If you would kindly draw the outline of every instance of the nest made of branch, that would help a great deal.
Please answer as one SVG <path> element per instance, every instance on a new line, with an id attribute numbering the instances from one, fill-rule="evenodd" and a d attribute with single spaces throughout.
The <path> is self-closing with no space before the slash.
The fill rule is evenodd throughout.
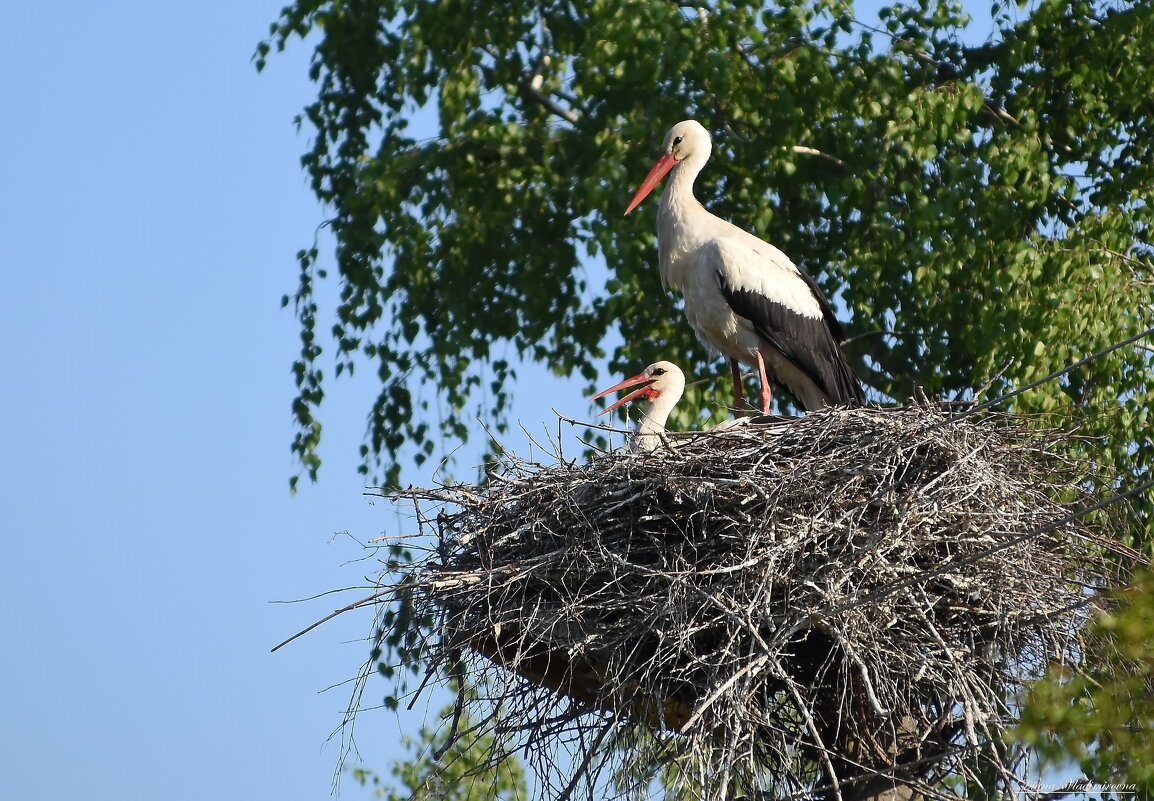
<path id="1" fill-rule="evenodd" d="M 1019 687 L 1053 661 L 1077 661 L 1077 636 L 1089 600 L 1108 581 L 1098 533 L 1071 513 L 1090 504 L 1082 466 L 1059 456 L 1061 434 L 1030 432 L 1001 417 L 950 419 L 946 411 L 929 405 L 902 409 L 830 409 L 774 424 L 743 426 L 641 454 L 623 450 L 546 468 L 513 460 L 484 488 L 453 486 L 412 492 L 420 504 L 447 504 L 423 519 L 438 537 L 438 553 L 419 566 L 409 586 L 439 622 L 426 644 L 433 666 L 447 674 L 466 665 L 474 684 L 488 687 L 487 722 L 540 743 L 557 734 L 582 739 L 589 755 L 575 759 L 590 788 L 597 784 L 598 751 L 615 754 L 619 790 L 643 798 L 647 773 L 629 760 L 654 760 L 621 743 L 656 742 L 662 761 L 680 760 L 680 779 L 702 797 L 723 798 L 734 790 L 871 798 L 879 781 L 927 790 L 947 775 L 1011 786 L 1016 781 L 999 744 Z M 641 775 L 630 788 L 620 778 L 632 771 Z"/>

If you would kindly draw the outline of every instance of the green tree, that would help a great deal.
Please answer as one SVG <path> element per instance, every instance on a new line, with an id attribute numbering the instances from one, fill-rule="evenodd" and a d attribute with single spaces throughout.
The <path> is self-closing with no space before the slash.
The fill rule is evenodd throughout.
<path id="1" fill-rule="evenodd" d="M 294 450 L 308 476 L 316 476 L 326 364 L 339 374 L 372 365 L 382 388 L 368 415 L 363 471 L 391 483 L 399 478 L 397 459 L 406 441 L 428 456 L 436 439 L 463 440 L 477 412 L 500 432 L 517 366 L 494 355 L 502 342 L 524 357 L 591 380 L 607 334 L 618 330 L 625 340 L 611 355 L 614 368 L 629 369 L 665 355 L 699 375 L 724 373 L 720 361 L 705 354 L 657 281 L 651 203 L 629 219 L 620 214 L 670 123 L 695 116 L 715 133 L 715 156 L 698 185 L 698 195 L 716 212 L 778 244 L 839 300 L 850 323 L 852 356 L 876 398 L 905 398 L 916 384 L 951 395 L 980 384 L 1012 359 L 993 391 L 1029 382 L 1150 324 L 1152 133 L 1151 7 L 1148 3 L 1039 0 L 1027 14 L 1011 3 L 993 3 L 995 34 L 982 44 L 965 44 L 967 16 L 958 2 L 919 0 L 882 9 L 883 30 L 861 25 L 843 0 L 816 0 L 759 6 L 723 1 L 693 7 L 664 2 L 349 0 L 299 0 L 286 8 L 257 53 L 257 64 L 296 37 L 316 40 L 311 73 L 319 93 L 300 118 L 314 135 L 303 162 L 318 198 L 332 211 L 338 303 L 320 309 L 315 284 L 331 277 L 315 247 L 301 251 L 299 288 L 285 299 L 302 323 Z M 1083 411 L 1093 433 L 1110 435 L 1114 462 L 1132 472 L 1149 467 L 1150 351 L 1133 346 L 1015 401 L 1019 411 Z M 684 420 L 724 406 L 721 395 L 698 394 L 683 406 Z M 437 137 L 419 141 L 410 134 L 420 114 L 437 113 Z M 590 285 L 589 262 L 603 259 L 611 274 L 603 286 Z"/>
<path id="2" fill-rule="evenodd" d="M 423 727 L 416 738 L 402 737 L 401 745 L 412 755 L 409 759 L 394 761 L 390 773 L 399 790 L 370 770 L 358 767 L 352 771 L 354 778 L 364 786 L 373 788 L 374 797 L 392 801 L 517 801 L 529 799 L 524 772 L 515 760 L 506 760 L 497 765 L 491 765 L 485 757 L 493 743 L 492 734 L 474 733 L 454 742 L 444 754 L 433 756 L 443 732 Z M 441 712 L 442 719 L 454 714 L 451 707 Z"/>
<path id="3" fill-rule="evenodd" d="M 498 356 L 506 350 L 593 382 L 599 358 L 622 370 L 670 357 L 694 375 L 724 374 L 724 367 L 698 344 L 656 275 L 652 203 L 623 219 L 623 205 L 653 159 L 664 129 L 681 118 L 696 117 L 714 133 L 714 154 L 696 193 L 715 212 L 775 243 L 818 280 L 848 320 L 850 355 L 875 400 L 904 399 L 919 385 L 945 395 L 962 394 L 996 375 L 990 394 L 1027 384 L 1154 324 L 1154 205 L 1154 123 L 1149 88 L 1154 85 L 1154 6 L 1142 0 L 992 2 L 988 39 L 975 41 L 960 2 L 913 0 L 880 9 L 881 28 L 861 24 L 846 0 L 756 4 L 538 0 L 294 0 L 257 50 L 257 66 L 296 37 L 311 41 L 317 96 L 299 118 L 313 138 L 302 162 L 329 216 L 336 251 L 301 250 L 298 289 L 284 298 L 301 321 L 293 449 L 308 477 L 316 478 L 326 372 L 373 368 L 381 389 L 369 412 L 362 472 L 396 483 L 403 446 L 416 447 L 418 464 L 443 441 L 463 441 L 476 414 L 501 432 L 518 365 Z M 1047 412 L 1049 423 L 1076 423 L 1100 441 L 1099 455 L 1125 483 L 1148 474 L 1154 454 L 1148 413 L 1154 393 L 1151 341 L 1144 339 L 1013 399 L 1016 412 Z M 725 406 L 726 382 L 682 401 L 682 424 Z M 1148 497 L 1135 500 L 1134 542 L 1149 550 L 1154 511 Z M 335 306 L 322 306 L 316 284 L 329 279 L 337 286 Z M 436 137 L 417 138 L 426 115 L 436 115 Z M 619 333 L 624 343 L 605 354 L 609 334 Z M 592 281 L 601 263 L 609 278 Z"/>
<path id="4" fill-rule="evenodd" d="M 1146 571 L 1138 575 L 1132 587 L 1119 595 L 1116 609 L 1099 617 L 1090 628 L 1088 646 L 1091 656 L 1085 668 L 1077 673 L 1055 668 L 1049 677 L 1034 686 L 1022 717 L 1019 735 L 1034 747 L 1048 765 L 1061 765 L 1073 760 L 1085 778 L 1101 785 L 1124 785 L 1127 790 L 1108 794 L 1118 798 L 1148 797 L 1154 790 L 1154 708 L 1149 701 L 1154 690 L 1154 573 Z"/>

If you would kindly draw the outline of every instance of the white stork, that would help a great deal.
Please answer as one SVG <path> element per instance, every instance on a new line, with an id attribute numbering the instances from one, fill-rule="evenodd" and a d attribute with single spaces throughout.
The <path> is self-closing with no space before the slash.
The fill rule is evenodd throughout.
<path id="1" fill-rule="evenodd" d="M 650 400 L 646 411 L 632 438 L 631 447 L 639 451 L 653 451 L 659 446 L 669 414 L 683 395 L 685 384 L 684 374 L 677 366 L 667 361 L 659 361 L 648 366 L 640 373 L 624 380 L 593 396 L 590 400 L 595 400 L 622 389 L 641 384 L 640 388 L 620 398 L 600 414 L 605 414 L 633 400 L 643 397 Z"/>
<path id="2" fill-rule="evenodd" d="M 661 154 L 632 199 L 625 213 L 632 211 L 668 173 L 672 173 L 660 199 L 657 224 L 660 272 L 663 286 L 677 288 L 683 293 L 685 315 L 702 343 L 729 358 L 733 374 L 735 409 L 740 417 L 743 406 L 739 361 L 758 368 L 762 411 L 768 415 L 771 397 L 766 369 L 788 389 L 807 411 L 838 404 L 863 405 L 863 391 L 841 348 L 842 329 L 820 288 L 779 249 L 707 211 L 693 195 L 692 185 L 711 154 L 711 139 L 705 127 L 691 119 L 676 124 L 665 136 Z"/>
<path id="3" fill-rule="evenodd" d="M 650 401 L 645 413 L 631 439 L 631 448 L 636 451 L 651 451 L 656 449 L 666 433 L 665 426 L 669 414 L 683 395 L 685 384 L 684 373 L 674 364 L 667 361 L 660 361 L 650 365 L 641 373 L 626 379 L 594 396 L 589 400 L 596 400 L 616 391 L 641 384 L 640 388 L 619 399 L 599 414 L 606 414 L 633 400 L 645 397 Z M 762 415 L 751 418 L 743 417 L 723 421 L 697 434 L 717 434 L 748 425 L 771 425 L 788 421 L 792 418 L 771 415 Z M 677 447 L 681 441 L 667 443 L 671 447 Z"/>

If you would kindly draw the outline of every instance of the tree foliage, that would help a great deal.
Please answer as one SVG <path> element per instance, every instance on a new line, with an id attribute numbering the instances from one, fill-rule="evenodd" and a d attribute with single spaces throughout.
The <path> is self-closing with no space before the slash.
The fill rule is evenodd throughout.
<path id="1" fill-rule="evenodd" d="M 352 771 L 354 778 L 364 786 L 373 788 L 373 797 L 393 801 L 523 801 L 529 797 L 524 771 L 515 760 L 507 760 L 497 766 L 488 765 L 483 758 L 490 748 L 493 738 L 492 734 L 473 732 L 466 719 L 464 726 L 471 734 L 457 741 L 443 754 L 436 754 L 437 734 L 435 730 L 423 727 L 416 738 L 401 737 L 401 745 L 412 755 L 408 760 L 396 760 L 391 767 L 392 785 L 367 768 L 357 768 Z M 451 707 L 441 711 L 441 718 L 450 718 L 454 712 Z"/>
<path id="2" fill-rule="evenodd" d="M 1118 608 L 1096 620 L 1089 632 L 1091 656 L 1084 671 L 1054 670 L 1047 679 L 1035 685 L 1023 715 L 1019 735 L 1034 746 L 1049 765 L 1061 765 L 1071 759 L 1080 767 L 1083 777 L 1100 785 L 1121 786 L 1122 792 L 1101 793 L 1103 797 L 1125 798 L 1148 797 L 1154 790 L 1154 712 L 1150 700 L 1154 687 L 1154 572 L 1139 573 L 1133 586 L 1119 596 Z"/>
<path id="3" fill-rule="evenodd" d="M 369 412 L 362 471 L 390 484 L 399 481 L 399 459 L 413 447 L 419 464 L 442 443 L 464 440 L 475 415 L 502 431 L 519 362 L 536 361 L 593 382 L 600 358 L 625 371 L 665 357 L 700 377 L 724 372 L 695 339 L 656 274 L 652 201 L 623 219 L 625 201 L 652 161 L 665 128 L 682 118 L 697 117 L 713 132 L 715 150 L 696 192 L 711 210 L 777 244 L 820 282 L 848 322 L 850 355 L 875 400 L 903 399 L 917 386 L 948 395 L 963 394 L 995 375 L 990 394 L 1031 382 L 1153 325 L 1154 123 L 1149 89 L 1154 83 L 1154 6 L 1144 0 L 993 0 L 978 40 L 960 2 L 911 0 L 882 7 L 879 27 L 862 24 L 847 0 L 746 4 L 720 0 L 693 5 L 637 0 L 292 0 L 257 49 L 256 66 L 297 38 L 311 42 L 317 96 L 299 118 L 312 140 L 301 162 L 329 216 L 335 251 L 301 250 L 297 289 L 285 298 L 301 322 L 293 451 L 310 479 L 318 475 L 323 393 L 334 376 L 370 368 L 381 388 Z M 1150 339 L 1120 349 L 1014 400 L 1016 411 L 1045 413 L 1097 436 L 1122 483 L 1147 474 L 1154 459 L 1149 412 L 1154 390 Z M 681 424 L 725 409 L 725 382 L 682 401 Z M 1138 498 L 1134 540 L 1149 549 L 1154 506 Z M 335 303 L 318 288 L 331 282 Z"/>
<path id="4" fill-rule="evenodd" d="M 319 307 L 316 283 L 331 276 L 315 246 L 300 252 L 298 290 L 286 297 L 302 323 L 294 450 L 308 476 L 316 478 L 326 364 L 337 373 L 375 367 L 381 390 L 368 416 L 363 471 L 396 482 L 401 448 L 409 441 L 423 459 L 440 439 L 463 440 L 476 413 L 501 430 L 519 357 L 592 380 L 608 334 L 619 331 L 625 342 L 610 353 L 612 366 L 628 370 L 665 356 L 701 376 L 723 372 L 694 339 L 656 275 L 652 204 L 623 219 L 623 204 L 655 155 L 663 130 L 683 117 L 700 118 L 715 135 L 715 154 L 696 191 L 710 209 L 778 244 L 826 288 L 850 322 L 852 357 L 876 399 L 903 398 L 917 385 L 946 394 L 963 393 L 1009 365 L 991 391 L 1027 383 L 1151 324 L 1150 190 L 1154 173 L 1154 125 L 1149 102 L 1153 9 L 1143 1 L 1037 0 L 1027 9 L 994 0 L 991 37 L 969 42 L 964 8 L 952 0 L 914 0 L 881 9 L 881 29 L 857 22 L 850 2 L 819 0 L 774 4 L 516 0 L 480 4 L 466 0 L 299 0 L 286 7 L 257 52 L 257 65 L 298 36 L 316 45 L 310 72 L 319 92 L 300 118 L 313 135 L 303 162 L 318 197 L 333 214 L 336 307 Z M 1131 473 L 1147 469 L 1154 450 L 1145 434 L 1151 390 L 1149 350 L 1135 345 L 1017 400 L 1019 410 L 1082 411 L 1092 432 L 1111 436 L 1113 459 Z M 708 409 L 724 409 L 723 394 L 695 396 Z"/>

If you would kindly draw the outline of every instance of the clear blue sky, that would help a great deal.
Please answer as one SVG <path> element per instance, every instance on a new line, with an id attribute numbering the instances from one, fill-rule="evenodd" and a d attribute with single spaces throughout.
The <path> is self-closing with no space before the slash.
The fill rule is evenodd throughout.
<path id="1" fill-rule="evenodd" d="M 291 121 L 313 93 L 306 74 L 308 47 L 299 45 L 258 76 L 249 57 L 285 0 L 249 2 L 9 3 L 0 63 L 3 70 L 0 193 L 3 458 L 0 462 L 2 649 L 0 664 L 0 796 L 11 799 L 310 799 L 327 799 L 340 747 L 325 744 L 348 700 L 347 688 L 320 691 L 351 676 L 364 657 L 368 615 L 340 618 L 274 655 L 269 647 L 335 607 L 332 599 L 289 607 L 268 603 L 356 583 L 365 570 L 358 545 L 332 535 L 345 529 L 361 540 L 401 527 L 392 508 L 365 502 L 355 460 L 371 385 L 343 384 L 326 403 L 323 481 L 289 498 L 291 363 L 297 349 L 295 318 L 278 301 L 295 287 L 294 251 L 310 242 L 321 215 L 297 160 L 308 143 Z M 395 752 L 399 724 L 390 713 L 372 712 L 357 726 L 366 764 L 384 771 Z M 352 781 L 344 781 L 342 798 L 368 797 Z M 371 683 L 370 699 L 385 692 Z"/>

